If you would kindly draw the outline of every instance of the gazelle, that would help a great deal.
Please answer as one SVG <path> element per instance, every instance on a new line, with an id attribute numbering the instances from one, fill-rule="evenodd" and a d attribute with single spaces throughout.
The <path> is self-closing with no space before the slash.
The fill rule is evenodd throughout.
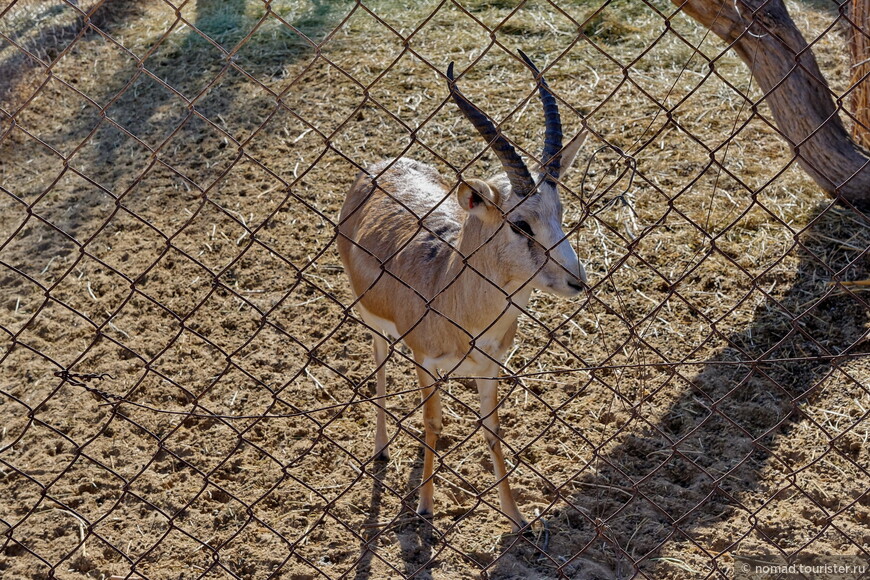
<path id="1" fill-rule="evenodd" d="M 545 114 L 545 142 L 541 158 L 532 165 L 540 175 L 535 179 L 517 152 L 486 115 L 462 95 L 455 83 L 452 62 L 446 71 L 451 98 L 495 152 L 505 171 L 486 180 L 466 179 L 457 186 L 428 165 L 406 158 L 380 162 L 358 176 L 347 196 L 340 214 L 338 248 L 356 299 L 355 306 L 366 324 L 372 328 L 377 386 L 376 458 L 387 459 L 387 436 L 384 403 L 386 384 L 384 363 L 388 355 L 387 336 L 403 340 L 413 353 L 423 400 L 425 439 L 424 464 L 417 512 L 425 516 L 433 513 L 435 447 L 443 426 L 438 382 L 442 372 L 476 377 L 484 435 L 490 449 L 501 509 L 512 522 L 514 532 L 527 525 L 510 491 L 500 440 L 497 383 L 502 360 L 516 333 L 518 314 L 528 303 L 533 287 L 568 297 L 579 294 L 586 283 L 586 274 L 562 228 L 562 207 L 556 185 L 562 171 L 570 167 L 587 134 L 584 130 L 563 149 L 561 123 L 557 103 L 542 75 L 525 54 L 519 53 L 535 76 Z"/>

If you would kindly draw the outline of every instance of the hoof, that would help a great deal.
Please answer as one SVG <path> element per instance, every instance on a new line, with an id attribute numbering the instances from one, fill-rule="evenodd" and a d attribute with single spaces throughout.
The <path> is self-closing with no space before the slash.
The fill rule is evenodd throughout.
<path id="1" fill-rule="evenodd" d="M 379 451 L 376 451 L 373 458 L 375 462 L 385 462 L 389 461 L 389 453 L 385 447 Z"/>
<path id="2" fill-rule="evenodd" d="M 432 519 L 434 515 L 434 511 L 431 507 L 427 507 L 423 505 L 418 505 L 416 512 L 418 516 L 429 519 Z"/>

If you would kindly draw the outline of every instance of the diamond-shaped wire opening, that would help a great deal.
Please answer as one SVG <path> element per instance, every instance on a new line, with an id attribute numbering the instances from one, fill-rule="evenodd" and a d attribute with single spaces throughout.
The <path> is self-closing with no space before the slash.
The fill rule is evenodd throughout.
<path id="1" fill-rule="evenodd" d="M 37 409 L 37 417 L 25 430 L 5 459 L 5 465 L 23 473 L 28 473 L 30 478 L 43 488 L 47 486 L 61 475 L 75 459 L 76 445 L 56 429 L 39 421 Z M 37 509 L 35 500 L 32 509 Z"/>
<path id="2" fill-rule="evenodd" d="M 192 406 L 196 398 L 207 392 L 213 382 L 227 367 L 226 354 L 221 352 L 216 346 L 206 341 L 203 337 L 189 329 L 183 329 L 166 347 L 155 360 L 149 362 L 149 366 L 157 375 L 149 377 L 154 382 L 142 394 L 144 404 L 158 403 L 160 407 L 181 405 L 177 412 L 189 411 L 194 412 Z"/>
<path id="3" fill-rule="evenodd" d="M 365 101 L 364 88 L 348 81 L 348 77 L 333 65 L 323 58 L 318 58 L 294 80 L 292 89 L 281 94 L 280 103 L 291 112 L 303 118 L 310 127 L 322 136 L 329 137 L 347 121 L 357 114 L 357 110 Z"/>
<path id="4" fill-rule="evenodd" d="M 160 354 L 175 338 L 181 332 L 181 323 L 170 311 L 138 293 L 134 293 L 112 317 L 102 329 L 102 333 L 118 344 L 122 345 L 140 357 L 148 360 Z"/>
<path id="5" fill-rule="evenodd" d="M 226 67 L 225 57 L 223 53 L 207 43 L 200 44 L 194 49 L 188 46 L 194 34 L 180 24 L 163 42 L 156 46 L 144 61 L 145 73 L 138 80 L 161 101 L 162 108 L 155 107 L 153 103 L 148 104 L 149 109 L 158 115 L 177 110 L 180 103 L 192 102 L 207 89 L 214 80 Z M 195 72 L 191 73 L 188 61 L 184 56 L 191 49 L 191 57 L 197 61 Z M 126 98 L 135 100 L 139 99 L 139 94 L 135 92 Z"/>
<path id="6" fill-rule="evenodd" d="M 19 550 L 22 546 L 28 551 L 38 556 L 53 567 L 60 565 L 63 557 L 73 553 L 80 545 L 80 520 L 75 514 L 51 501 L 46 501 L 44 508 L 30 515 L 25 522 L 21 522 L 11 536 L 18 546 L 12 550 L 23 555 Z M 45 574 L 49 570 L 43 569 L 41 573 Z"/>
<path id="7" fill-rule="evenodd" d="M 96 11 L 90 18 L 91 30 L 90 34 L 98 34 L 138 57 L 142 57 L 153 49 L 154 44 L 163 38 L 172 28 L 177 19 L 175 8 L 172 4 L 163 0 L 143 0 L 134 3 L 104 4 L 96 6 Z M 87 12 L 94 7 L 79 3 L 79 8 Z"/>
<path id="8" fill-rule="evenodd" d="M 402 149 L 408 145 L 408 133 L 419 129 L 428 131 L 428 119 L 440 108 L 446 93 L 446 82 L 434 76 L 430 65 L 407 53 L 406 54 L 386 57 L 390 62 L 390 68 L 365 88 L 368 97 L 357 101 L 358 109 L 346 118 L 343 125 L 334 137 L 336 148 L 358 162 L 370 162 L 404 153 Z M 395 134 L 394 150 L 372 150 L 368 140 L 379 134 Z M 431 77 L 425 84 L 414 84 L 411 79 Z M 430 147 L 437 146 L 438 141 L 423 142 Z M 363 142 L 358 142 L 360 134 L 369 137 Z M 403 87 L 401 91 L 396 91 L 395 86 Z M 425 160 L 416 153 L 415 158 Z"/>
<path id="9" fill-rule="evenodd" d="M 276 93 L 282 92 L 288 86 L 288 80 L 292 78 L 316 56 L 316 50 L 305 36 L 316 42 L 325 32 L 333 30 L 335 24 L 342 15 L 343 10 L 334 4 L 311 5 L 304 8 L 297 3 L 272 2 L 265 19 L 239 48 L 235 53 L 234 61 L 240 69 L 255 79 L 257 83 Z M 265 15 L 262 12 L 256 15 L 258 19 Z"/>
<path id="10" fill-rule="evenodd" d="M 101 120 L 99 110 L 90 101 L 61 81 L 52 77 L 15 117 L 21 128 L 62 156 L 68 157 L 88 139 L 99 125 Z"/>
<path id="11" fill-rule="evenodd" d="M 209 200 L 252 232 L 263 228 L 268 229 L 274 225 L 276 220 L 264 225 L 266 219 L 274 216 L 280 206 L 286 203 L 286 190 L 285 183 L 280 175 L 276 176 L 254 159 L 246 157 L 235 164 L 208 192 Z"/>
<path id="12" fill-rule="evenodd" d="M 337 370 L 347 371 L 347 361 L 342 359 L 343 337 L 347 331 L 344 327 L 345 314 L 335 308 L 339 304 L 332 293 L 333 286 L 329 279 L 322 276 L 317 269 L 311 268 L 301 275 L 298 282 L 282 297 L 281 301 L 269 315 L 270 323 L 275 325 L 279 330 L 292 336 L 294 342 L 302 346 L 321 363 Z M 312 324 L 316 319 L 318 324 Z"/>
<path id="13" fill-rule="evenodd" d="M 70 167 L 80 175 L 108 193 L 117 197 L 135 183 L 153 161 L 152 152 L 148 146 L 109 120 L 104 120 L 86 139 L 70 160 Z"/>
<path id="14" fill-rule="evenodd" d="M 211 272 L 176 250 L 171 249 L 152 265 L 147 270 L 136 282 L 136 291 L 161 304 L 180 317 L 187 317 L 206 297 L 211 290 L 213 279 Z"/>
<path id="15" fill-rule="evenodd" d="M 186 318 L 185 327 L 203 338 L 228 355 L 243 347 L 263 324 L 261 315 L 254 310 L 245 302 L 226 288 L 218 287 Z"/>
<path id="16" fill-rule="evenodd" d="M 282 185 L 294 182 L 307 173 L 323 154 L 326 149 L 326 140 L 306 119 L 282 104 L 276 108 L 259 128 L 254 138 L 245 145 L 244 151 L 251 163 L 259 165 L 263 171 L 269 173 L 273 180 L 279 180 Z M 283 188 L 273 183 L 263 194 L 279 199 L 283 198 Z"/>
<path id="17" fill-rule="evenodd" d="M 7 541 L 2 553 L 5 561 L 14 562 L 14 564 L 10 564 L 8 569 L 13 573 L 20 574 L 25 577 L 33 577 L 42 574 L 47 574 L 51 565 L 48 561 L 28 548 L 26 543 L 18 541 L 17 538 L 11 538 Z"/>
<path id="18" fill-rule="evenodd" d="M 80 454 L 73 463 L 67 467 L 63 478 L 52 484 L 47 493 L 55 501 L 64 506 L 85 522 L 92 524 L 109 516 L 116 502 L 120 500 L 125 482 L 110 471 L 107 473 L 106 467 Z"/>
<path id="19" fill-rule="evenodd" d="M 763 534 L 768 543 L 786 550 L 793 550 L 802 546 L 823 532 L 828 525 L 828 514 L 818 502 L 816 489 L 805 489 L 799 483 L 789 493 L 779 495 L 774 499 L 768 501 L 754 514 L 758 521 L 753 532 Z M 787 513 L 800 515 L 800 525 L 797 518 L 782 516 Z"/>
<path id="20" fill-rule="evenodd" d="M 18 335 L 17 339 L 28 347 L 36 350 L 53 361 L 72 362 L 69 352 L 75 353 L 83 352 L 86 348 L 95 338 L 95 329 L 90 321 L 58 302 L 49 299 L 39 309 Z"/>
<path id="21" fill-rule="evenodd" d="M 155 469 L 168 471 L 183 467 L 201 475 L 186 482 L 186 489 L 199 491 L 210 474 L 222 464 L 235 450 L 239 441 L 235 428 L 224 419 L 215 417 L 206 406 L 197 406 L 193 414 L 189 415 L 179 424 L 172 426 L 167 434 L 160 439 L 160 451 L 154 460 L 161 464 Z"/>
<path id="22" fill-rule="evenodd" d="M 194 51 L 203 46 L 210 45 L 224 53 L 231 50 L 243 40 L 256 23 L 256 16 L 249 11 L 248 3 L 240 0 L 233 0 L 229 2 L 208 2 L 197 4 L 180 6 L 179 14 L 188 26 L 188 37 L 184 39 L 186 49 Z M 263 7 L 254 5 L 250 9 L 260 12 Z"/>
<path id="23" fill-rule="evenodd" d="M 339 70 L 355 83 L 366 87 L 378 82 L 387 66 L 396 61 L 405 50 L 405 39 L 410 30 L 403 28 L 399 30 L 391 28 L 388 22 L 389 16 L 376 6 L 360 5 L 342 15 L 341 25 L 329 40 L 321 47 L 321 53 L 334 69 Z M 377 35 L 380 41 L 364 54 L 357 54 L 349 49 L 355 37 Z M 416 11 L 420 3 L 406 12 L 406 15 Z"/>
<path id="24" fill-rule="evenodd" d="M 448 3 L 437 6 L 437 12 L 431 9 L 425 10 L 425 14 L 413 14 L 410 23 L 416 24 L 411 44 L 412 48 L 438 69 L 443 69 L 450 60 L 456 60 L 456 55 L 471 51 L 478 55 L 484 43 L 489 43 L 489 30 L 487 23 L 482 21 L 478 12 L 474 8 L 454 3 Z M 408 24 L 401 26 L 397 25 L 387 10 L 373 10 L 377 16 L 393 26 L 400 34 L 412 30 Z M 447 26 L 452 29 L 449 46 L 443 46 L 443 32 Z M 422 16 L 425 20 L 422 26 L 417 24 Z M 427 4 L 419 3 L 416 7 L 425 8 Z"/>
<path id="25" fill-rule="evenodd" d="M 232 423 L 233 427 L 243 433 L 249 432 L 257 423 L 257 417 L 269 414 L 269 410 L 277 404 L 273 390 L 277 387 L 264 384 L 237 367 L 232 367 L 222 372 L 219 377 L 216 377 L 206 393 L 197 401 L 218 416 L 237 417 L 236 421 Z"/>
<path id="26" fill-rule="evenodd" d="M 82 244 L 95 235 L 115 210 L 115 199 L 105 191 L 73 172 L 66 172 L 30 207 L 30 211 L 43 220 L 56 228 L 62 233 Z"/>
<path id="27" fill-rule="evenodd" d="M 121 210 L 114 213 L 101 227 L 98 234 L 90 239 L 84 250 L 86 254 L 106 267 L 134 282 L 146 270 L 166 252 L 165 238 L 156 230 L 129 212 Z M 119 235 L 119 232 L 133 233 L 133 236 Z"/>
<path id="28" fill-rule="evenodd" d="M 646 53 L 655 48 L 661 37 L 667 34 L 665 18 L 659 7 L 647 2 L 627 3 L 615 2 L 606 2 L 582 7 L 582 11 L 569 9 L 565 11 L 579 24 L 580 31 L 587 41 L 598 50 L 603 60 L 609 60 L 622 68 L 626 68 Z M 619 52 L 612 49 L 616 46 L 620 46 Z"/>
<path id="29" fill-rule="evenodd" d="M 266 91 L 248 76 L 235 67 L 231 67 L 212 83 L 204 94 L 199 97 L 196 103 L 197 111 L 207 119 L 222 129 L 237 142 L 243 142 L 249 139 L 277 107 L 275 94 Z M 244 107 L 239 107 L 236 103 L 244 103 Z"/>
<path id="30" fill-rule="evenodd" d="M 49 74 L 45 64 L 40 58 L 33 44 L 29 43 L 11 42 L 4 38 L 0 38 L 0 70 L 4 71 L 4 76 L 7 80 L 0 92 L 0 110 L 4 110 L 11 114 L 23 107 L 31 98 L 37 94 L 43 85 L 49 79 Z M 1 29 L 7 35 L 10 31 L 3 25 Z M 15 75 L 10 74 L 6 71 L 15 71 Z M 4 18 L 0 25 L 6 22 Z"/>
<path id="31" fill-rule="evenodd" d="M 92 397 L 81 397 L 81 403 L 73 412 L 61 405 L 54 404 L 57 398 L 77 398 L 82 394 L 81 387 L 64 383 L 53 390 L 51 399 L 40 406 L 34 416 L 40 423 L 54 430 L 70 441 L 74 445 L 80 447 L 94 437 L 98 435 L 106 418 L 98 406 L 99 401 Z M 90 421 L 83 421 L 83 417 L 89 417 Z M 79 449 L 75 449 L 76 455 Z"/>
<path id="32" fill-rule="evenodd" d="M 4 344 L 2 363 L 0 362 L 4 375 L 12 380 L 2 388 L 6 397 L 12 396 L 19 404 L 28 406 L 28 414 L 31 413 L 43 403 L 51 399 L 51 394 L 58 385 L 59 380 L 54 373 L 58 371 L 58 364 L 50 359 L 47 355 L 29 348 L 27 344 L 19 340 L 12 341 L 10 336 Z M 13 439 L 30 428 L 26 423 L 20 432 L 8 431 Z"/>
<path id="33" fill-rule="evenodd" d="M 111 18 L 103 21 L 98 33 L 90 26 L 81 38 L 51 65 L 52 76 L 64 83 L 70 90 L 78 92 L 83 97 L 101 107 L 106 106 L 120 91 L 124 90 L 136 75 L 139 62 L 135 56 L 118 43 L 107 33 L 116 30 Z M 83 69 L 99 70 L 101 75 L 83 76 L 79 73 Z M 123 21 L 123 15 L 119 14 L 119 21 Z M 97 17 L 92 23 L 101 20 Z"/>
<path id="34" fill-rule="evenodd" d="M 232 142 L 229 135 L 217 125 L 194 111 L 185 120 L 169 137 L 163 144 L 158 154 L 160 161 L 167 166 L 172 168 L 183 179 L 190 182 L 194 187 L 205 190 L 221 177 L 239 160 L 239 150 Z"/>
<path id="35" fill-rule="evenodd" d="M 231 265 L 250 243 L 249 231 L 238 216 L 229 213 L 205 198 L 188 218 L 187 222 L 172 240 L 172 246 L 190 259 L 208 269 L 216 275 Z"/>
<path id="36" fill-rule="evenodd" d="M 126 132 L 132 135 L 150 150 L 156 149 L 167 140 L 190 115 L 190 102 L 175 89 L 168 86 L 163 82 L 148 74 L 139 74 L 136 78 L 131 77 L 122 92 L 114 96 L 112 103 L 106 108 L 106 115 Z"/>
<path id="37" fill-rule="evenodd" d="M 4 321 L 3 330 L 11 336 L 19 333 L 29 322 L 42 306 L 46 299 L 44 290 L 40 285 L 9 266 L 3 266 L 0 270 L 3 283 L 0 292 L 3 303 L 11 315 L 9 319 Z"/>
<path id="38" fill-rule="evenodd" d="M 269 313 L 283 298 L 287 290 L 286 271 L 292 271 L 292 267 L 280 256 L 258 242 L 248 248 L 220 277 L 220 282 L 241 301 L 262 314 Z"/>
<path id="39" fill-rule="evenodd" d="M 101 421 L 99 434 L 91 440 L 85 448 L 84 453 L 94 464 L 100 466 L 90 480 L 85 480 L 91 486 L 88 491 L 98 497 L 97 505 L 103 505 L 110 496 L 115 500 L 119 499 L 112 495 L 125 484 L 138 476 L 152 460 L 156 444 L 155 438 L 126 418 L 112 417 Z M 106 472 L 113 477 L 104 478 L 96 474 Z"/>
<path id="40" fill-rule="evenodd" d="M 67 273 L 77 259 L 80 247 L 76 242 L 46 222 L 32 215 L 15 233 L 0 250 L 0 259 L 19 276 L 23 276 L 44 288 L 51 286 Z"/>
<path id="41" fill-rule="evenodd" d="M 126 191 L 120 201 L 120 205 L 131 214 L 168 236 L 172 236 L 186 223 L 201 204 L 202 192 L 192 183 L 164 164 L 156 163 Z"/>
<path id="42" fill-rule="evenodd" d="M 1 31 L 6 35 L 17 40 L 22 47 L 34 51 L 37 57 L 46 62 L 52 61 L 73 43 L 81 29 L 81 23 L 78 18 L 78 12 L 67 2 L 54 2 L 52 3 L 18 3 L 8 6 L 4 13 Z"/>
<path id="43" fill-rule="evenodd" d="M 234 537 L 224 544 L 220 551 L 221 559 L 226 562 L 229 571 L 242 577 L 264 572 L 272 574 L 279 574 L 284 570 L 283 566 L 292 553 L 286 540 L 267 523 L 265 525 L 253 519 Z"/>
<path id="44" fill-rule="evenodd" d="M 21 131 L 13 130 L 0 139 L 0 155 L 9 162 L 4 164 L 4 170 L 0 182 L 2 189 L 2 204 L 10 210 L 3 212 L 3 241 L 7 239 L 26 217 L 24 204 L 30 204 L 52 187 L 53 183 L 64 174 L 63 159 L 49 147 Z M 29 165 L 39 166 L 39 171 L 35 171 Z"/>
<path id="45" fill-rule="evenodd" d="M 166 529 L 168 522 L 159 521 L 161 535 L 157 536 L 152 530 L 145 538 L 140 538 L 130 547 L 124 544 L 119 544 L 125 557 L 134 562 L 127 568 L 122 568 L 124 573 L 139 575 L 146 577 L 152 576 L 169 567 L 180 570 L 184 573 L 200 576 L 213 565 L 212 552 L 203 542 L 194 539 L 173 526 Z M 149 541 L 154 543 L 149 546 L 144 545 Z"/>
<path id="46" fill-rule="evenodd" d="M 41 500 L 43 485 L 33 478 L 17 468 L 13 464 L 3 460 L 0 466 L 4 475 L 0 479 L 0 486 L 3 492 L 0 502 L 4 509 L 4 523 L 11 528 L 15 527 L 28 516 Z M 9 443 L 4 439 L 3 444 L 5 448 Z M 16 433 L 11 428 L 10 433 Z"/>
<path id="47" fill-rule="evenodd" d="M 217 550 L 228 540 L 239 533 L 249 520 L 250 516 L 246 513 L 248 506 L 230 493 L 223 487 L 220 476 L 216 476 L 214 482 L 199 492 L 196 497 L 189 501 L 182 512 L 173 520 L 175 526 L 194 537 L 198 536 L 198 530 L 207 522 L 216 520 L 220 523 L 209 538 L 204 539 L 206 545 Z M 213 479 L 211 474 L 209 480 Z"/>
<path id="48" fill-rule="evenodd" d="M 222 493 L 216 496 L 212 492 L 212 498 L 217 497 L 223 503 L 228 504 L 231 498 L 245 510 L 264 496 L 264 490 L 270 490 L 283 479 L 282 465 L 270 457 L 264 455 L 256 445 L 243 441 L 232 455 L 231 455 L 209 475 L 209 481 L 215 485 L 219 486 Z M 256 473 L 251 473 L 247 466 L 253 463 L 258 466 Z M 240 515 L 242 524 L 246 521 L 248 516 Z"/>
<path id="49" fill-rule="evenodd" d="M 298 377 L 303 370 L 309 351 L 285 331 L 271 323 L 263 327 L 239 350 L 237 355 L 233 357 L 233 361 L 243 372 L 261 382 L 263 388 L 267 388 L 274 391 Z M 273 353 L 279 353 L 279 357 L 273 357 Z"/>

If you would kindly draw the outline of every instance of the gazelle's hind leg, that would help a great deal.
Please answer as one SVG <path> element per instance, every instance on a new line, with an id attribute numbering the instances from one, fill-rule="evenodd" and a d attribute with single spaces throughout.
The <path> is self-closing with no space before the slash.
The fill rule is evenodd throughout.
<path id="1" fill-rule="evenodd" d="M 417 513 L 423 515 L 432 515 L 434 511 L 434 462 L 436 445 L 442 430 L 442 411 L 439 390 L 434 375 L 435 369 L 424 369 L 418 359 L 417 363 L 417 372 L 423 400 L 424 430 L 425 436 L 424 461 Z"/>
<path id="2" fill-rule="evenodd" d="M 501 510 L 512 521 L 512 528 L 514 532 L 526 526 L 527 522 L 519 510 L 512 494 L 508 481 L 507 472 L 501 445 L 501 432 L 497 410 L 498 392 L 498 380 L 478 377 L 477 382 L 480 401 L 480 411 L 483 428 L 483 433 L 490 450 L 497 487 Z M 493 368 L 491 376 L 496 377 L 499 369 Z"/>
<path id="3" fill-rule="evenodd" d="M 377 367 L 376 374 L 376 398 L 377 412 L 375 442 L 375 452 L 374 459 L 380 461 L 385 461 L 389 459 L 389 453 L 387 449 L 388 438 L 386 428 L 386 415 L 385 410 L 386 402 L 385 398 L 386 394 L 386 382 L 385 363 L 388 353 L 388 345 L 385 339 L 376 333 L 372 333 L 374 356 Z"/>

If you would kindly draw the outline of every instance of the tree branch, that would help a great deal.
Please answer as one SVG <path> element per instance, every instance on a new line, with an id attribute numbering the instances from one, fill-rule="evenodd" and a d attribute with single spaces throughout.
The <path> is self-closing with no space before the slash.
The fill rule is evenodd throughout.
<path id="1" fill-rule="evenodd" d="M 775 124 L 792 149 L 799 164 L 824 191 L 839 202 L 866 210 L 870 209 L 870 155 L 851 140 L 838 114 L 841 104 L 837 105 L 811 49 L 791 18 L 781 0 L 672 0 L 683 12 L 709 29 L 730 45 L 750 69 L 764 95 L 763 100 L 771 109 Z"/>

